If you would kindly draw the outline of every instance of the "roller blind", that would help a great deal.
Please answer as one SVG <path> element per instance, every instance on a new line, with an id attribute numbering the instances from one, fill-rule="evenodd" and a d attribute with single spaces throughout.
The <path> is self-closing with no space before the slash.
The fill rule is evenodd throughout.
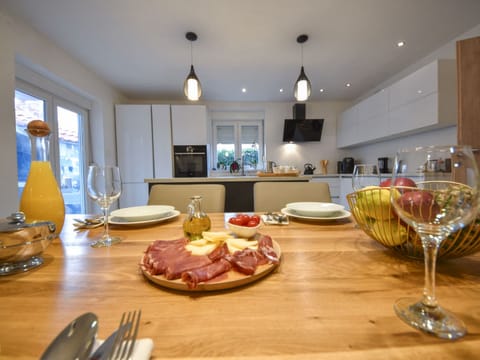
<path id="1" fill-rule="evenodd" d="M 252 143 L 258 144 L 259 142 L 258 140 L 259 130 L 257 125 L 242 125 L 241 128 L 241 143 L 244 144 L 254 144 Z"/>
<path id="2" fill-rule="evenodd" d="M 235 130 L 233 125 L 217 125 L 216 129 L 217 139 L 217 143 L 222 144 L 234 144 L 235 142 Z"/>

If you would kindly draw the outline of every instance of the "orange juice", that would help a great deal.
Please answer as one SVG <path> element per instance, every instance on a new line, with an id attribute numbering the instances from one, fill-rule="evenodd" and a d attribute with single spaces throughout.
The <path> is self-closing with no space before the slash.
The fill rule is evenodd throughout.
<path id="1" fill-rule="evenodd" d="M 24 188 L 20 202 L 20 211 L 24 211 L 26 218 L 26 222 L 31 223 L 37 221 L 52 221 L 56 226 L 56 234 L 60 233 L 64 224 L 65 208 L 63 196 L 59 188 L 51 168 L 50 162 L 46 161 L 32 161 L 29 174 Z"/>

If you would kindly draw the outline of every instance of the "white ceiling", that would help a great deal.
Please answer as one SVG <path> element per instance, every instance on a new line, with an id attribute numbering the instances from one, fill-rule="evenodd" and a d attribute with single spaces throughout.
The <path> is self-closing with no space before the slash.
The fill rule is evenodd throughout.
<path id="1" fill-rule="evenodd" d="M 183 100 L 183 82 L 188 73 L 190 64 L 190 43 L 184 38 L 187 31 L 195 31 L 199 38 L 193 45 L 193 62 L 203 89 L 202 101 L 293 101 L 293 85 L 299 74 L 301 62 L 301 46 L 295 41 L 299 34 L 308 34 L 310 39 L 303 46 L 305 70 L 312 83 L 312 100 L 350 100 L 354 99 L 466 31 L 480 23 L 480 0 L 1 0 L 0 9 L 19 17 L 42 33 L 131 99 Z M 407 43 L 402 49 L 395 46 L 400 39 Z M 344 86 L 346 82 L 353 84 L 349 89 Z M 240 91 L 245 86 L 247 93 Z"/>

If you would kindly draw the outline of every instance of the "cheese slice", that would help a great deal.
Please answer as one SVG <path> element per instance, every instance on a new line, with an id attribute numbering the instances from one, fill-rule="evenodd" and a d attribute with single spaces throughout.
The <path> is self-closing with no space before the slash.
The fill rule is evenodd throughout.
<path id="1" fill-rule="evenodd" d="M 193 244 L 188 244 L 185 246 L 186 250 L 190 251 L 192 254 L 198 256 L 211 254 L 210 253 L 218 246 L 214 243 L 210 243 L 202 246 L 191 245 Z"/>

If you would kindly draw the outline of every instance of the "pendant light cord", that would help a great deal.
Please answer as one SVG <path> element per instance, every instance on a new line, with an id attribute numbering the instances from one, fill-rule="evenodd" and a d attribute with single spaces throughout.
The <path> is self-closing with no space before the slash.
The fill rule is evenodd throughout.
<path id="1" fill-rule="evenodd" d="M 193 43 L 194 42 L 190 41 L 191 49 L 191 64 L 193 67 Z"/>
<path id="2" fill-rule="evenodd" d="M 303 53 L 303 42 L 301 45 L 301 64 L 302 68 L 304 64 L 303 58 L 304 60 Z"/>

